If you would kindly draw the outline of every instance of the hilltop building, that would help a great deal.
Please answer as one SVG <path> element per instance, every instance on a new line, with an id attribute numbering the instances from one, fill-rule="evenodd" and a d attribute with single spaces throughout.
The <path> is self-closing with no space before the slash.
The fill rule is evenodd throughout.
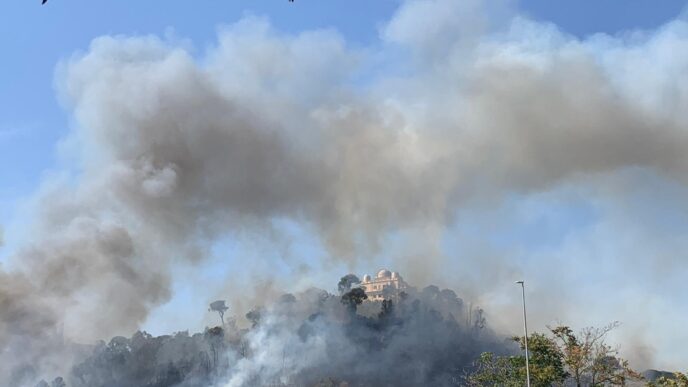
<path id="1" fill-rule="evenodd" d="M 380 301 L 386 299 L 396 299 L 402 291 L 409 288 L 408 284 L 403 279 L 397 272 L 391 272 L 385 269 L 381 269 L 377 274 L 375 278 L 371 278 L 371 276 L 366 274 L 363 277 L 360 287 L 364 290 L 370 301 Z"/>

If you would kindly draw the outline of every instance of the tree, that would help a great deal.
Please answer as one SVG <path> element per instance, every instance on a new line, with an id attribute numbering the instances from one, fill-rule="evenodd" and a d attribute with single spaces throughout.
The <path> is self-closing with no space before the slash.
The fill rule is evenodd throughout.
<path id="1" fill-rule="evenodd" d="M 426 300 L 434 300 L 438 298 L 440 294 L 440 290 L 437 286 L 433 285 L 429 285 L 422 289 L 421 294 L 422 297 Z"/>
<path id="2" fill-rule="evenodd" d="M 631 369 L 628 364 L 628 361 L 617 357 L 617 351 L 612 349 L 605 344 L 600 344 L 594 355 L 590 371 L 590 384 L 592 387 L 597 386 L 605 386 L 609 385 L 616 386 L 625 386 L 628 379 L 643 379 L 641 375 Z"/>
<path id="3" fill-rule="evenodd" d="M 534 386 L 550 386 L 554 384 L 563 383 L 569 375 L 565 370 L 563 356 L 562 352 L 553 339 L 539 333 L 534 333 L 529 338 L 528 343 L 531 384 Z M 525 380 L 526 375 L 525 370 L 525 359 L 522 355 L 517 362 L 520 366 L 519 370 L 520 380 Z M 513 339 L 520 344 L 522 350 L 525 350 L 525 342 L 523 337 L 516 337 Z"/>
<path id="4" fill-rule="evenodd" d="M 382 289 L 382 293 L 383 299 L 387 299 L 388 300 L 395 297 L 396 293 L 395 289 L 391 286 L 387 285 L 384 285 Z"/>
<path id="5" fill-rule="evenodd" d="M 368 298 L 364 290 L 360 288 L 353 288 L 348 292 L 341 296 L 341 303 L 344 304 L 351 313 L 354 314 L 356 313 L 357 307 L 359 305 Z"/>
<path id="6" fill-rule="evenodd" d="M 361 282 L 359 278 L 355 275 L 353 274 L 347 274 L 341 278 L 338 284 L 338 290 L 340 295 L 342 295 L 350 290 L 351 290 L 352 286 L 360 283 Z"/>
<path id="7" fill-rule="evenodd" d="M 285 293 L 287 294 L 283 294 L 278 300 L 278 303 L 281 304 L 292 304 L 296 302 L 297 301 L 296 297 L 293 294 L 289 293 Z"/>
<path id="8" fill-rule="evenodd" d="M 54 379 L 51 384 L 51 387 L 66 387 L 66 383 L 65 383 L 63 378 L 62 377 L 58 377 Z"/>
<path id="9" fill-rule="evenodd" d="M 225 301 L 223 300 L 219 300 L 212 302 L 209 306 L 209 311 L 213 311 L 218 312 L 221 318 L 222 325 L 224 326 L 224 317 L 223 319 L 224 314 L 229 308 L 225 305 Z"/>
<path id="10" fill-rule="evenodd" d="M 382 303 L 380 312 L 378 314 L 378 318 L 381 320 L 387 320 L 393 316 L 394 314 L 394 308 L 393 301 L 391 300 L 383 300 Z"/>
<path id="11" fill-rule="evenodd" d="M 613 323 L 601 328 L 587 328 L 576 334 L 567 326 L 550 327 L 551 337 L 535 332 L 529 339 L 529 346 L 531 385 L 542 387 L 565 384 L 579 387 L 624 386 L 629 380 L 642 379 L 641 375 L 631 369 L 627 361 L 618 357 L 618 351 L 605 343 L 604 339 L 608 332 L 617 327 L 619 323 Z M 521 385 L 526 377 L 524 356 L 499 357 L 492 354 L 485 354 L 475 363 L 475 371 L 468 377 L 469 385 L 504 386 Z M 514 340 L 520 343 L 522 351 L 525 346 L 523 337 L 515 337 Z"/>
<path id="12" fill-rule="evenodd" d="M 224 340 L 224 330 L 220 327 L 215 327 L 207 329 L 204 333 L 204 337 L 207 342 L 210 346 L 212 354 L 212 365 L 213 369 L 217 370 L 221 354 L 225 353 Z"/>
<path id="13" fill-rule="evenodd" d="M 477 330 L 480 330 L 484 328 L 486 324 L 486 319 L 484 315 L 484 311 L 482 308 L 478 307 L 476 308 L 475 309 L 475 315 L 473 319 L 472 324 L 473 328 Z"/>
<path id="14" fill-rule="evenodd" d="M 469 386 L 523 386 L 526 376 L 526 367 L 525 356 L 496 356 L 491 353 L 483 353 L 475 365 L 475 371 L 469 376 L 467 381 Z M 531 385 L 535 387 L 547 387 L 563 383 L 568 375 L 565 371 L 561 352 L 553 339 L 541 334 L 535 333 L 529 339 L 530 369 Z M 514 341 L 519 342 L 523 351 L 525 342 L 522 337 L 513 337 Z"/>
<path id="15" fill-rule="evenodd" d="M 560 326 L 550 329 L 562 352 L 564 363 L 575 385 L 580 387 L 586 384 L 591 386 L 624 385 L 629 380 L 642 378 L 638 373 L 630 369 L 627 361 L 618 357 L 618 351 L 605 343 L 604 338 L 610 331 L 619 326 L 618 321 L 600 328 L 590 327 L 583 329 L 577 336 L 569 326 Z"/>
<path id="16" fill-rule="evenodd" d="M 653 387 L 688 387 L 688 374 L 677 372 L 670 376 L 660 376 L 657 380 L 649 382 L 646 386 Z"/>
<path id="17" fill-rule="evenodd" d="M 520 379 L 518 369 L 519 367 L 517 357 L 513 356 L 498 356 L 489 352 L 484 352 L 474 364 L 474 371 L 465 378 L 465 385 L 472 387 L 522 387 L 524 379 Z"/>
<path id="18" fill-rule="evenodd" d="M 259 307 L 248 312 L 245 316 L 252 324 L 253 329 L 254 328 L 260 323 L 261 315 L 261 310 Z"/>

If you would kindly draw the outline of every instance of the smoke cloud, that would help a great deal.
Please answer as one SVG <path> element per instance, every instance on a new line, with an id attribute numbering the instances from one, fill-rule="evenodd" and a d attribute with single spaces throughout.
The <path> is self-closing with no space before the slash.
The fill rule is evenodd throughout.
<path id="1" fill-rule="evenodd" d="M 75 122 L 67 147 L 78 154 L 76 168 L 48 181 L 37 195 L 30 242 L 10 258 L 15 269 L 0 273 L 0 348 L 4 348 L 0 376 L 8 380 L 22 361 L 50 350 L 36 347 L 39 337 L 64 335 L 80 342 L 135 331 L 153 308 L 171 298 L 171 268 L 182 262 L 199 262 L 217 240 L 233 233 L 271 233 L 274 219 L 287 219 L 311 231 L 326 247 L 329 257 L 353 265 L 365 257 L 386 250 L 385 237 L 407 231 L 416 258 L 403 258 L 405 269 L 430 279 L 448 257 L 441 249 L 443 235 L 462 210 L 500 201 L 511 195 L 535 195 L 582 181 L 593 182 L 606 197 L 624 197 L 624 192 L 607 177 L 639 170 L 654 173 L 682 186 L 686 184 L 686 105 L 688 96 L 688 23 L 678 19 L 653 32 L 641 32 L 616 37 L 600 35 L 579 41 L 549 25 L 530 21 L 488 1 L 406 1 L 381 31 L 379 45 L 364 49 L 351 48 L 338 33 L 325 30 L 286 35 L 274 30 L 266 19 L 249 17 L 219 30 L 217 44 L 197 58 L 184 45 L 152 36 L 107 36 L 94 39 L 87 51 L 61 62 L 55 77 L 60 96 Z M 512 266 L 506 257 L 490 257 L 494 265 Z"/>
<path id="2" fill-rule="evenodd" d="M 158 337 L 138 332 L 130 338 L 114 337 L 109 343 L 101 342 L 85 360 L 74 367 L 68 379 L 74 387 L 115 385 L 196 386 L 228 386 L 301 385 L 305 386 L 362 385 L 373 383 L 381 385 L 408 386 L 426 385 L 447 386 L 460 384 L 467 373 L 473 360 L 483 351 L 495 351 L 501 354 L 514 353 L 516 345 L 500 339 L 486 325 L 484 314 L 478 309 L 469 311 L 453 291 L 429 285 L 420 292 L 412 289 L 403 297 L 391 302 L 370 302 L 353 308 L 340 302 L 344 299 L 313 287 L 296 295 L 284 294 L 277 300 L 247 314 L 252 323 L 251 329 L 237 329 L 234 321 L 190 336 L 187 331 Z"/>

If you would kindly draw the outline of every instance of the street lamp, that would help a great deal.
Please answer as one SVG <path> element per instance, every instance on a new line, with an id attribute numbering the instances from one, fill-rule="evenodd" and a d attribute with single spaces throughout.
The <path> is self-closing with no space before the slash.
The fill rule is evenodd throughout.
<path id="1" fill-rule="evenodd" d="M 516 281 L 516 284 L 520 284 L 522 288 L 523 310 L 524 325 L 525 337 L 524 342 L 525 346 L 526 360 L 527 386 L 530 387 L 529 361 L 528 344 L 528 337 L 527 322 L 526 313 L 525 292 L 524 281 L 523 280 L 519 281 Z"/>

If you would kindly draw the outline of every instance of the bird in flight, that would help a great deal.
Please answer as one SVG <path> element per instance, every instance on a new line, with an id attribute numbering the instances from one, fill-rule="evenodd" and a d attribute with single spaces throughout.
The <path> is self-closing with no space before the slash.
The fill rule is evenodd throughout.
<path id="1" fill-rule="evenodd" d="M 44 4 L 49 0 L 42 0 L 42 4 Z"/>

